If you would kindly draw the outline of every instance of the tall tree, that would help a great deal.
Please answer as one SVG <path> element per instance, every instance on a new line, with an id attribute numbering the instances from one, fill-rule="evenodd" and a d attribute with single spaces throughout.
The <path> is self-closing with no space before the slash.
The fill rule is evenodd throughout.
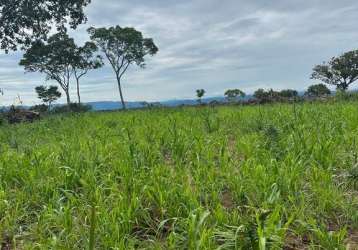
<path id="1" fill-rule="evenodd" d="M 38 72 L 45 73 L 48 80 L 55 80 L 61 87 L 66 95 L 67 103 L 69 106 L 71 102 L 69 93 L 70 87 L 70 80 L 74 72 L 72 65 L 76 54 L 76 46 L 73 39 L 71 38 L 65 33 L 60 32 L 50 37 L 46 43 L 39 40 L 33 43 L 31 47 L 26 52 L 20 62 L 20 65 L 25 67 L 28 72 Z"/>
<path id="2" fill-rule="evenodd" d="M 61 92 L 58 91 L 58 87 L 56 86 L 51 86 L 47 87 L 42 85 L 35 88 L 36 93 L 37 93 L 39 99 L 43 101 L 48 106 L 48 110 L 52 109 L 51 108 L 51 104 L 55 101 L 61 97 Z"/>
<path id="3" fill-rule="evenodd" d="M 78 103 L 81 104 L 80 87 L 80 79 L 87 74 L 90 70 L 95 69 L 97 69 L 103 66 L 103 62 L 101 56 L 94 54 L 98 51 L 98 47 L 92 42 L 86 42 L 84 46 L 82 47 L 76 47 L 76 51 L 75 55 L 73 59 L 72 66 L 74 72 L 74 76 L 76 80 L 77 89 Z"/>
<path id="4" fill-rule="evenodd" d="M 239 89 L 230 89 L 225 92 L 225 95 L 229 101 L 232 101 L 230 102 L 237 100 L 238 97 L 243 98 L 247 95 L 242 91 Z"/>
<path id="5" fill-rule="evenodd" d="M 71 28 L 75 28 L 80 24 L 86 21 L 86 19 L 83 9 L 89 4 L 91 0 L 8 0 L 0 0 L 0 47 L 6 51 L 15 50 L 20 46 L 30 46 L 32 42 L 39 39 L 46 40 L 48 34 L 54 25 L 59 30 L 65 30 L 65 25 L 69 24 Z"/>
<path id="6" fill-rule="evenodd" d="M 358 80 L 358 49 L 353 51 L 347 52 L 342 55 L 338 57 L 334 57 L 327 63 L 323 63 L 322 65 L 318 65 L 314 67 L 313 72 L 311 78 L 313 79 L 320 80 L 325 83 L 329 85 L 334 85 L 337 89 L 342 91 L 346 91 L 351 84 Z"/>
<path id="7" fill-rule="evenodd" d="M 142 68 L 145 68 L 145 56 L 149 55 L 154 56 L 158 51 L 158 49 L 151 38 L 144 38 L 141 32 L 138 31 L 133 28 L 116 26 L 117 27 L 103 28 L 89 28 L 88 31 L 92 39 L 105 55 L 115 73 L 121 99 L 123 109 L 126 108 L 122 90 L 121 81 L 123 76 L 131 65 L 134 64 Z"/>
<path id="8" fill-rule="evenodd" d="M 206 92 L 204 89 L 198 89 L 197 91 L 196 89 L 196 94 L 198 98 L 198 102 L 201 104 L 202 103 L 202 99 L 204 96 Z"/>

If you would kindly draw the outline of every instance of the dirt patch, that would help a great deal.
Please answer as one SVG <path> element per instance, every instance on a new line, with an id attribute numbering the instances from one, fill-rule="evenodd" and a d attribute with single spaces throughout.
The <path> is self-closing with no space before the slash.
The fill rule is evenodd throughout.
<path id="1" fill-rule="evenodd" d="M 347 250 L 358 250 L 358 231 L 352 231 L 354 232 L 350 232 L 349 235 L 348 239 L 346 240 Z"/>
<path id="2" fill-rule="evenodd" d="M 11 250 L 13 249 L 12 245 L 12 241 L 10 237 L 8 236 L 4 236 L 1 243 L 1 247 L 0 249 L 3 250 Z"/>
<path id="3" fill-rule="evenodd" d="M 286 237 L 285 244 L 286 245 L 282 248 L 285 250 L 304 250 L 309 249 L 310 241 L 308 237 L 304 235 L 304 236 L 301 237 L 296 235 L 292 233 L 288 233 Z"/>
<path id="4" fill-rule="evenodd" d="M 221 198 L 220 196 L 221 203 L 224 208 L 228 210 L 233 210 L 236 206 L 233 195 L 229 190 L 226 190 L 221 193 Z"/>

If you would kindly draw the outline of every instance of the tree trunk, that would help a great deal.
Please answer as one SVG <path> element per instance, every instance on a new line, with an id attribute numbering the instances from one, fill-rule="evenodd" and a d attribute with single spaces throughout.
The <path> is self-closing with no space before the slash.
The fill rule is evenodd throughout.
<path id="1" fill-rule="evenodd" d="M 68 108 L 70 108 L 70 103 L 71 105 L 69 90 L 65 90 L 66 97 L 67 101 Z"/>
<path id="2" fill-rule="evenodd" d="M 79 106 L 81 104 L 80 89 L 79 84 L 79 80 L 80 79 L 76 78 L 77 86 L 77 90 L 78 102 Z"/>
<path id="3" fill-rule="evenodd" d="M 119 91 L 121 99 L 122 107 L 123 110 L 127 109 L 126 108 L 125 102 L 123 96 L 121 85 L 121 80 L 119 76 L 117 76 L 117 79 Z"/>

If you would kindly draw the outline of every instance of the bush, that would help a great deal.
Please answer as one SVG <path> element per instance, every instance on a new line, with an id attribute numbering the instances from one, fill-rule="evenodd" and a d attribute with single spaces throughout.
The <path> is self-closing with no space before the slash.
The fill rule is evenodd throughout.
<path id="1" fill-rule="evenodd" d="M 339 101 L 358 101 L 358 92 L 347 92 L 339 90 L 338 89 L 335 95 L 335 99 Z"/>
<path id="2" fill-rule="evenodd" d="M 24 109 L 20 107 L 11 106 L 9 110 L 6 112 L 4 117 L 6 117 L 9 124 L 13 124 L 27 122 L 33 122 L 40 119 L 40 114 L 37 112 L 32 111 Z"/>
<path id="3" fill-rule="evenodd" d="M 57 106 L 53 108 L 51 112 L 54 113 L 62 113 L 73 112 L 78 113 L 87 112 L 91 110 L 93 108 L 89 105 L 87 105 L 75 103 L 71 103 L 69 106 L 65 105 L 61 106 Z"/>
<path id="4" fill-rule="evenodd" d="M 40 113 L 47 113 L 48 111 L 48 106 L 44 104 L 40 104 L 42 105 L 37 105 L 30 107 L 31 108 L 28 110 L 33 111 Z"/>

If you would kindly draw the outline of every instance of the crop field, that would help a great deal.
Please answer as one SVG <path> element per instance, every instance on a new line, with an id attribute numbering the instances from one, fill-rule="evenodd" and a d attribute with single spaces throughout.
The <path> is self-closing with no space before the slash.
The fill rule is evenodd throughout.
<path id="1" fill-rule="evenodd" d="M 0 244 L 3 249 L 261 249 L 358 249 L 358 102 L 333 102 L 331 103 L 279 104 L 247 107 L 235 106 L 139 110 L 50 116 L 33 124 L 5 125 L 0 126 Z"/>

